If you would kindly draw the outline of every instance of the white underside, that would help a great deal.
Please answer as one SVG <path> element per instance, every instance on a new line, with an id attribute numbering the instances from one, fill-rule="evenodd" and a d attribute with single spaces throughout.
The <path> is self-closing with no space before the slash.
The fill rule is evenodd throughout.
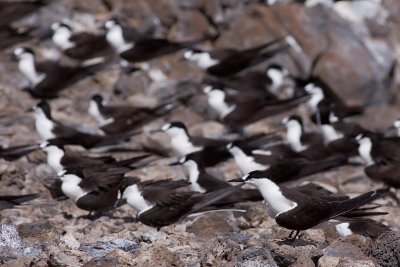
<path id="1" fill-rule="evenodd" d="M 229 149 L 230 152 L 233 156 L 237 165 L 243 174 L 246 174 L 252 171 L 257 170 L 264 170 L 270 167 L 268 166 L 262 165 L 254 161 L 254 158 L 251 157 L 245 154 L 240 148 L 236 147 L 233 147 Z"/>
<path id="2" fill-rule="evenodd" d="M 125 189 L 123 193 L 122 198 L 126 199 L 128 204 L 129 205 L 137 211 L 139 215 L 144 212 L 152 208 L 153 206 L 148 203 L 143 197 L 136 184 L 129 186 Z"/>
<path id="3" fill-rule="evenodd" d="M 81 180 L 78 176 L 70 174 L 69 174 L 62 176 L 60 179 L 62 180 L 62 184 L 61 188 L 64 194 L 75 202 L 79 200 L 82 197 L 88 194 L 88 192 L 84 191 L 78 184 L 82 181 Z"/>
<path id="4" fill-rule="evenodd" d="M 38 134 L 42 140 L 47 140 L 52 138 L 56 138 L 52 131 L 54 126 L 53 122 L 46 117 L 44 113 L 41 108 L 36 108 L 35 113 L 35 127 Z"/>

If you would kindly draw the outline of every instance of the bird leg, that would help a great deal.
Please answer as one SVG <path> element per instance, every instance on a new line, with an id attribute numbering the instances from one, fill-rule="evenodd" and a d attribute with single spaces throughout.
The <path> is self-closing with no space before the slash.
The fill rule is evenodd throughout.
<path id="1" fill-rule="evenodd" d="M 296 231 L 291 231 L 291 232 L 288 237 L 287 239 L 292 242 L 294 242 L 298 235 L 299 235 L 300 231 L 301 230 L 297 230 L 294 236 L 293 237 L 293 233 Z"/>

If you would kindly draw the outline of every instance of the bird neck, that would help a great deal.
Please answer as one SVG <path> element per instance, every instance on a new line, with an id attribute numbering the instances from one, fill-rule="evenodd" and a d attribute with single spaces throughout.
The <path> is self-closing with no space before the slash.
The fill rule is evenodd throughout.
<path id="1" fill-rule="evenodd" d="M 300 124 L 294 122 L 287 124 L 287 139 L 289 143 L 293 150 L 294 150 L 297 152 L 304 150 L 304 147 L 301 141 L 301 138 L 303 134 L 303 130 Z"/>
<path id="2" fill-rule="evenodd" d="M 139 189 L 137 183 L 133 185 L 129 186 L 125 189 L 123 193 L 122 198 L 126 199 L 128 204 L 138 212 L 140 213 L 145 211 L 151 208 L 152 207 L 144 198 L 141 191 Z"/>
<path id="3" fill-rule="evenodd" d="M 88 109 L 88 113 L 96 120 L 98 124 L 101 124 L 105 122 L 106 120 L 106 118 L 104 118 L 100 111 L 100 106 L 101 104 L 94 101 L 95 100 L 90 100 Z"/>
<path id="4" fill-rule="evenodd" d="M 108 32 L 106 36 L 107 41 L 108 41 L 113 48 L 118 52 L 116 53 L 121 53 L 133 47 L 134 43 L 127 43 L 125 39 L 124 39 L 122 27 L 119 25 L 114 25 Z"/>
<path id="5" fill-rule="evenodd" d="M 363 159 L 365 162 L 367 166 L 374 164 L 374 161 L 371 155 L 372 147 L 372 142 L 370 138 L 362 138 L 359 142 L 359 146 L 358 150 L 360 155 Z"/>
<path id="6" fill-rule="evenodd" d="M 44 79 L 45 75 L 46 74 L 41 74 L 37 72 L 35 64 L 35 60 L 33 56 L 34 55 L 24 55 L 19 62 L 19 69 L 23 75 L 25 75 L 30 82 L 31 84 L 35 85 L 37 84 Z"/>
<path id="7" fill-rule="evenodd" d="M 63 50 L 66 50 L 74 46 L 75 44 L 69 40 L 72 35 L 71 31 L 65 28 L 60 28 L 58 29 L 57 29 L 52 38 L 53 42 L 60 48 Z"/>

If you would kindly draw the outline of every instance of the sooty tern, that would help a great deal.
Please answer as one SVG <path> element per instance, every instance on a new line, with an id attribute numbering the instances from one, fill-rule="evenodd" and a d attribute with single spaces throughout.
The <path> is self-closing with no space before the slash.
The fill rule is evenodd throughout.
<path id="1" fill-rule="evenodd" d="M 14 59 L 18 61 L 18 67 L 20 71 L 29 81 L 29 86 L 25 88 L 34 98 L 53 98 L 57 97 L 59 92 L 65 88 L 88 76 L 92 75 L 97 71 L 101 69 L 105 66 L 104 63 L 97 63 L 87 66 L 74 66 L 62 65 L 55 61 L 48 60 L 41 62 L 36 62 L 35 55 L 32 49 L 23 47 L 15 48 L 13 55 Z"/>
<path id="2" fill-rule="evenodd" d="M 122 161 L 118 161 L 111 156 L 97 157 L 91 157 L 78 154 L 68 153 L 65 150 L 63 145 L 57 144 L 52 144 L 52 142 L 46 142 L 41 144 L 42 150 L 46 152 L 47 156 L 47 163 L 56 173 L 62 170 L 70 167 L 79 168 L 86 168 L 95 167 L 100 165 L 103 167 L 125 167 L 134 169 L 135 167 L 131 165 L 139 161 L 148 157 L 147 155 L 136 156 Z"/>
<path id="3" fill-rule="evenodd" d="M 184 123 L 180 122 L 172 122 L 162 126 L 161 131 L 165 133 L 169 136 L 171 143 L 172 147 L 178 156 L 184 156 L 191 153 L 198 152 L 202 154 L 202 159 L 205 166 L 212 166 L 225 160 L 230 157 L 230 153 L 226 150 L 225 145 L 231 141 L 224 139 L 218 139 L 208 138 L 197 136 L 191 136 L 188 131 Z"/>
<path id="4" fill-rule="evenodd" d="M 243 182 L 255 186 L 263 196 L 268 206 L 268 212 L 271 217 L 275 219 L 276 223 L 281 226 L 296 232 L 293 238 L 293 240 L 297 237 L 300 231 L 309 229 L 315 227 L 367 204 L 381 197 L 383 193 L 380 191 L 373 191 L 363 194 L 351 199 L 341 200 L 332 200 L 317 196 L 304 193 L 294 188 L 289 188 L 277 184 L 263 171 L 253 171 L 242 178 L 231 180 L 233 182 Z"/>
<path id="5" fill-rule="evenodd" d="M 281 183 L 295 180 L 314 174 L 326 171 L 330 169 L 342 166 L 349 163 L 345 158 L 339 158 L 327 159 L 316 161 L 311 161 L 307 159 L 303 158 L 290 158 L 288 159 L 281 159 L 279 160 L 268 168 L 264 170 L 259 170 L 258 173 L 264 173 L 264 175 L 271 178 L 277 183 Z"/>
<path id="6" fill-rule="evenodd" d="M 342 119 L 351 116 L 362 114 L 366 106 L 347 106 L 334 92 L 329 86 L 320 79 L 313 77 L 308 84 L 304 88 L 307 93 L 311 95 L 308 104 L 311 110 L 312 114 L 311 119 L 314 123 L 319 124 L 329 122 L 330 111 L 333 110 L 336 116 Z"/>
<path id="7" fill-rule="evenodd" d="M 191 46 L 199 42 L 199 41 L 180 43 L 172 42 L 166 39 L 148 37 L 123 27 L 115 20 L 107 20 L 104 25 L 107 31 L 106 39 L 122 59 L 129 62 L 141 62 L 150 60 L 155 58 L 174 53 L 180 50 Z"/>
<path id="8" fill-rule="evenodd" d="M 285 100 L 270 101 L 266 100 L 262 96 L 258 98 L 254 99 L 254 94 L 249 98 L 242 99 L 242 95 L 240 91 L 236 91 L 235 95 L 230 95 L 222 89 L 209 86 L 204 89 L 204 91 L 208 98 L 208 104 L 219 114 L 219 119 L 227 125 L 234 129 L 236 128 L 240 128 L 246 125 L 264 118 L 270 116 L 281 113 L 295 107 L 308 100 L 308 95 L 290 98 Z"/>
<path id="9" fill-rule="evenodd" d="M 44 100 L 37 104 L 37 106 L 33 108 L 35 113 L 35 128 L 42 140 L 54 140 L 51 142 L 56 142 L 63 145 L 71 144 L 72 145 L 80 145 L 86 148 L 90 148 L 116 145 L 130 140 L 132 133 L 105 136 L 83 132 L 63 124 L 52 118 L 50 105 Z"/>
<path id="10" fill-rule="evenodd" d="M 154 108 L 138 108 L 126 105 L 107 105 L 101 95 L 97 94 L 92 96 L 89 105 L 88 112 L 97 122 L 101 130 L 107 134 L 117 134 L 131 131 L 169 112 L 173 109 L 173 105 L 161 105 Z"/>
<path id="11" fill-rule="evenodd" d="M 27 194 L 25 195 L 1 195 L 0 198 L 0 210 L 12 208 L 15 206 L 17 206 L 23 204 L 23 203 L 34 199 L 38 197 L 40 195 L 38 194 Z"/>
<path id="12" fill-rule="evenodd" d="M 69 169 L 59 172 L 60 179 L 62 183 L 61 188 L 64 194 L 69 198 L 74 201 L 77 207 L 90 212 L 89 215 L 93 212 L 106 211 L 113 209 L 118 201 L 119 190 L 124 178 L 123 174 L 120 173 L 112 174 L 108 172 L 102 172 L 94 173 L 89 176 L 84 176 L 79 169 Z"/>
<path id="13" fill-rule="evenodd" d="M 85 32 L 79 32 L 75 33 L 72 27 L 66 23 L 61 22 L 57 22 L 52 24 L 51 28 L 53 32 L 52 40 L 59 49 L 67 56 L 73 59 L 80 60 L 85 60 L 94 58 L 100 56 L 106 56 L 111 48 L 105 38 L 105 35 L 91 33 Z"/>
<path id="14" fill-rule="evenodd" d="M 192 190 L 201 193 L 211 192 L 231 186 L 229 183 L 217 178 L 210 174 L 206 172 L 204 167 L 198 154 L 194 153 L 195 154 L 190 154 L 180 159 L 179 162 L 181 164 L 186 168 L 189 174 L 188 180 L 191 184 Z M 249 189 L 240 189 L 234 194 L 226 197 L 218 201 L 219 205 L 233 204 L 238 202 L 249 201 L 257 201 L 262 200 L 262 197 L 257 190 Z"/>
<path id="15" fill-rule="evenodd" d="M 190 49 L 184 53 L 184 58 L 191 61 L 195 62 L 198 67 L 205 70 L 208 73 L 215 76 L 229 76 L 239 72 L 247 68 L 262 62 L 272 57 L 278 53 L 286 50 L 289 46 L 285 45 L 275 48 L 269 48 L 272 46 L 278 44 L 286 38 L 280 38 L 258 46 L 242 50 L 238 50 L 229 48 L 223 49 L 216 49 L 212 51 L 205 51 L 197 49 Z"/>
<path id="16" fill-rule="evenodd" d="M 138 220 L 144 224 L 154 227 L 160 228 L 177 222 L 191 213 L 199 211 L 214 204 L 220 200 L 240 189 L 239 186 L 223 188 L 212 192 L 202 194 L 195 192 L 188 192 L 178 191 L 176 187 L 172 186 L 167 187 L 168 183 L 161 181 L 152 182 L 154 181 L 141 182 L 137 179 L 132 178 L 131 180 L 126 179 L 126 183 L 122 194 L 122 198 L 127 200 L 127 203 L 138 212 L 137 216 Z"/>

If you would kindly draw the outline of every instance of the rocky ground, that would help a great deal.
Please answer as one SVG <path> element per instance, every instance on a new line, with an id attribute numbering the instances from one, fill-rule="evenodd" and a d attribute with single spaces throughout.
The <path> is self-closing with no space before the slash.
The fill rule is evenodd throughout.
<path id="1" fill-rule="evenodd" d="M 14 162 L 0 161 L 0 194 L 15 194 L 40 192 L 41 196 L 28 204 L 15 209 L 1 211 L 0 238 L 0 262 L 5 266 L 280 266 L 383 266 L 400 266 L 400 233 L 399 208 L 387 200 L 382 200 L 382 209 L 390 214 L 375 218 L 394 229 L 374 240 L 356 234 L 340 239 L 333 229 L 303 231 L 300 240 L 290 245 L 280 242 L 290 232 L 278 226 L 267 215 L 264 203 L 239 203 L 236 207 L 246 209 L 246 213 L 227 212 L 191 218 L 158 231 L 135 221 L 135 213 L 130 207 L 124 206 L 94 221 L 81 218 L 86 212 L 77 208 L 71 200 L 54 201 L 42 183 L 44 178 L 52 174 L 51 170 L 45 163 L 45 154 L 40 151 Z M 196 0 L 84 1 L 64 0 L 51 2 L 48 6 L 16 23 L 20 26 L 36 24 L 38 32 L 45 32 L 53 22 L 67 17 L 83 28 L 94 30 L 106 19 L 116 16 L 126 24 L 145 30 L 153 29 L 154 35 L 180 41 L 219 35 L 215 42 L 202 42 L 202 48 L 223 47 L 245 48 L 263 43 L 288 33 L 296 40 L 299 47 L 270 60 L 283 64 L 295 75 L 306 77 L 312 73 L 323 78 L 343 100 L 350 104 L 370 104 L 365 115 L 353 119 L 370 129 L 384 129 L 400 116 L 398 96 L 399 81 L 398 68 L 394 67 L 400 52 L 400 2 L 396 0 L 369 0 L 339 3 L 334 6 L 320 5 L 308 8 L 300 4 L 283 3 L 271 6 L 254 1 L 228 0 Z M 122 74 L 117 70 L 100 71 L 93 79 L 86 79 L 64 91 L 59 98 L 51 101 L 55 118 L 78 126 L 82 124 L 95 127 L 95 123 L 87 114 L 88 99 L 95 93 L 101 93 L 114 103 L 127 103 L 137 106 L 154 106 L 161 100 L 189 92 L 199 92 L 183 106 L 144 127 L 144 132 L 132 145 L 142 142 L 166 152 L 169 147 L 167 136 L 150 134 L 148 130 L 156 128 L 171 120 L 182 120 L 189 126 L 191 133 L 217 137 L 225 131 L 223 125 L 212 120 L 216 116 L 207 107 L 199 82 L 204 74 L 193 64 L 181 60 L 182 54 L 178 53 L 148 62 L 151 66 L 162 70 L 169 79 L 153 83 L 146 73 Z M 38 103 L 19 89 L 24 86 L 25 80 L 9 57 L 14 47 L 0 52 L 0 144 L 6 146 L 24 144 L 40 140 L 34 130 L 33 115 L 24 111 Z M 362 167 L 343 167 L 338 170 L 306 178 L 327 181 L 343 192 L 353 196 L 381 186 L 365 178 Z M 165 166 L 174 158 L 160 158 L 151 166 L 129 173 L 142 179 L 185 178 L 185 171 L 180 167 Z M 56 57 L 60 55 L 49 40 L 33 40 L 25 44 L 33 47 L 41 57 Z M 227 180 L 241 175 L 232 160 L 209 170 L 214 174 Z M 271 130 L 271 123 L 281 118 L 284 114 L 249 125 L 248 132 L 267 132 Z M 292 112 L 304 114 L 305 109 L 300 107 Z M 130 155 L 121 153 L 115 156 L 122 158 Z M 267 65 L 262 64 L 256 67 L 262 69 Z"/>

